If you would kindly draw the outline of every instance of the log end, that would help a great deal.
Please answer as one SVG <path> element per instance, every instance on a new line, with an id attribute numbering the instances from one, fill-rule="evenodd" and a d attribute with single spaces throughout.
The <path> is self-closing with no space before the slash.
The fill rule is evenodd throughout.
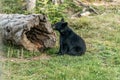
<path id="1" fill-rule="evenodd" d="M 42 51 L 47 48 L 51 48 L 55 46 L 56 41 L 56 37 L 55 33 L 52 28 L 51 25 L 52 24 L 48 21 L 46 16 L 41 14 L 24 15 L 22 14 L 1 14 L 0 17 L 3 17 L 0 20 L 0 25 L 2 25 L 2 30 L 3 28 L 2 34 L 3 34 L 2 36 L 4 41 L 7 42 L 8 40 L 12 42 L 13 44 L 22 46 L 26 49 L 32 51 Z"/>

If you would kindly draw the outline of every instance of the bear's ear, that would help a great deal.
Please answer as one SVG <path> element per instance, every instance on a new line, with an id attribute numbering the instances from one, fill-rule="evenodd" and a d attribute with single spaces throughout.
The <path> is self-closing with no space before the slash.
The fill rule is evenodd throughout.
<path id="1" fill-rule="evenodd" d="M 64 27 L 68 25 L 67 21 L 66 23 L 65 21 L 63 24 L 62 22 L 62 27 Z"/>
<path id="2" fill-rule="evenodd" d="M 63 19 L 62 17 L 61 22 L 64 22 L 64 18 Z"/>

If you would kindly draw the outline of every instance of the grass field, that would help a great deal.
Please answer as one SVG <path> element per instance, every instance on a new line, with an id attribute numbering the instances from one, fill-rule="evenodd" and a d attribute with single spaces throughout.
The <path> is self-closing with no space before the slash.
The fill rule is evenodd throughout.
<path id="1" fill-rule="evenodd" d="M 70 55 L 58 56 L 54 54 L 58 51 L 58 44 L 52 49 L 48 50 L 43 53 L 30 52 L 25 50 L 9 46 L 5 47 L 4 47 L 6 59 L 2 64 L 3 70 L 3 74 L 2 76 L 3 80 L 120 80 L 120 11 L 119 9 L 115 10 L 115 11 L 111 9 L 102 14 L 93 16 L 85 17 L 81 17 L 83 18 L 73 20 L 69 19 L 66 19 L 73 30 L 78 34 L 85 39 L 87 46 L 87 51 L 85 55 L 81 56 L 68 56 Z"/>

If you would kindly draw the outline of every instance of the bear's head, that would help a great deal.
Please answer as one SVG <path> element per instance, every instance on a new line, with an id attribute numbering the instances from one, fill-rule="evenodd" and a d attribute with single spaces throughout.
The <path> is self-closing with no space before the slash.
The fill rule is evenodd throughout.
<path id="1" fill-rule="evenodd" d="M 66 23 L 62 17 L 61 21 L 54 24 L 53 27 L 54 30 L 57 30 L 61 32 L 65 30 L 68 24 L 67 21 Z"/>

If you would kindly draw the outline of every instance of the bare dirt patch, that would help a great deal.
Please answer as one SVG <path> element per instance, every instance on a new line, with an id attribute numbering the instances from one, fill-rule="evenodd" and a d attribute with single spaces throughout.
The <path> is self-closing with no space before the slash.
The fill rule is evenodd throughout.
<path id="1" fill-rule="evenodd" d="M 37 56 L 30 58 L 25 59 L 27 58 L 4 58 L 4 61 L 9 61 L 18 63 L 21 62 L 26 62 L 38 60 L 48 60 L 52 57 L 50 55 L 44 54 L 39 55 L 41 56 Z"/>
<path id="2" fill-rule="evenodd" d="M 32 58 L 32 60 L 39 60 L 43 59 L 47 60 L 51 58 L 52 57 L 46 54 L 42 54 L 42 55 L 35 57 Z"/>

